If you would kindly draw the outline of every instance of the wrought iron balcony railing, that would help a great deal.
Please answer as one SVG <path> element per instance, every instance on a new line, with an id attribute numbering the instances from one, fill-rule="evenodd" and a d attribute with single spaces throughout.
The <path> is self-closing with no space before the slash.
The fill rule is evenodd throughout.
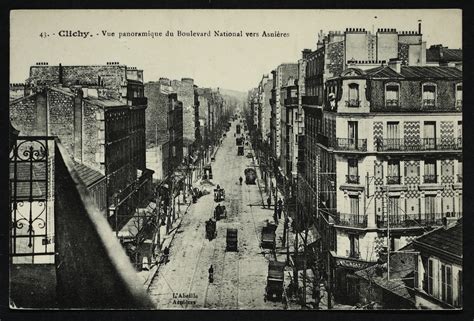
<path id="1" fill-rule="evenodd" d="M 457 138 L 453 138 L 448 139 L 434 138 L 412 138 L 408 139 L 398 138 L 392 138 L 378 139 L 376 142 L 376 150 L 379 151 L 434 151 L 453 150 L 457 150 L 462 149 L 462 137 Z"/>
<path id="2" fill-rule="evenodd" d="M 356 214 L 348 213 L 337 213 L 337 214 L 335 218 L 336 225 L 345 226 L 363 228 L 367 227 L 367 215 Z"/>
<path id="3" fill-rule="evenodd" d="M 387 99 L 386 102 L 386 106 L 389 107 L 398 107 L 399 105 L 399 100 L 397 99 Z"/>
<path id="4" fill-rule="evenodd" d="M 426 107 L 434 107 L 435 105 L 435 99 L 423 99 L 423 106 Z"/>
<path id="5" fill-rule="evenodd" d="M 377 216 L 377 228 L 386 228 L 390 225 L 390 228 L 417 227 L 422 227 L 427 226 L 434 225 L 438 226 L 443 225 L 443 218 L 447 217 L 456 219 L 462 217 L 462 212 L 451 212 L 447 213 L 436 213 L 414 214 L 404 214 L 400 213 L 397 215 L 389 215 L 389 220 L 387 220 L 387 217 Z"/>
<path id="6" fill-rule="evenodd" d="M 389 185 L 396 184 L 401 184 L 401 176 L 388 176 L 386 177 L 387 181 L 387 184 L 391 184 Z"/>
<path id="7" fill-rule="evenodd" d="M 359 184 L 360 180 L 359 179 L 359 175 L 346 175 L 346 182 L 350 184 Z"/>
<path id="8" fill-rule="evenodd" d="M 346 107 L 359 107 L 360 105 L 360 100 L 356 99 L 350 99 L 346 101 Z"/>
<path id="9" fill-rule="evenodd" d="M 335 149 L 340 150 L 361 151 L 367 151 L 367 139 L 362 139 L 342 138 L 336 138 L 336 144 Z"/>
<path id="10" fill-rule="evenodd" d="M 429 175 L 423 175 L 423 182 L 426 183 L 437 183 L 437 175 L 431 174 L 427 174 Z"/>

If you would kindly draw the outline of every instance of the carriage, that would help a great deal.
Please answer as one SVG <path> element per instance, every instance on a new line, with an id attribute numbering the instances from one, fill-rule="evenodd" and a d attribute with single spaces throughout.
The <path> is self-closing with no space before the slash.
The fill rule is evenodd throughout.
<path id="1" fill-rule="evenodd" d="M 217 235 L 216 222 L 215 220 L 211 218 L 207 221 L 206 222 L 206 238 L 209 240 L 215 239 Z"/>
<path id="2" fill-rule="evenodd" d="M 225 191 L 222 187 L 221 189 L 219 186 L 215 189 L 214 190 L 214 201 L 216 202 L 220 202 L 225 200 Z"/>
<path id="3" fill-rule="evenodd" d="M 238 156 L 243 156 L 244 154 L 244 146 L 238 146 L 237 153 Z"/>
<path id="4" fill-rule="evenodd" d="M 237 251 L 238 249 L 238 233 L 237 229 L 231 228 L 227 228 L 226 241 L 226 251 Z"/>
<path id="5" fill-rule="evenodd" d="M 246 168 L 244 172 L 245 176 L 245 180 L 246 184 L 256 184 L 256 173 L 255 169 L 251 168 Z"/>
<path id="6" fill-rule="evenodd" d="M 261 247 L 263 248 L 270 249 L 274 249 L 276 241 L 275 242 L 276 236 L 275 232 L 277 227 L 277 226 L 273 224 L 267 222 L 266 226 L 262 227 L 261 238 Z"/>
<path id="7" fill-rule="evenodd" d="M 285 263 L 276 261 L 270 261 L 268 266 L 267 285 L 265 290 L 265 294 L 266 300 L 281 300 L 283 295 L 284 273 Z"/>
<path id="8" fill-rule="evenodd" d="M 218 204 L 215 209 L 214 212 L 214 219 L 217 221 L 223 218 L 227 218 L 227 214 L 226 207 Z"/>

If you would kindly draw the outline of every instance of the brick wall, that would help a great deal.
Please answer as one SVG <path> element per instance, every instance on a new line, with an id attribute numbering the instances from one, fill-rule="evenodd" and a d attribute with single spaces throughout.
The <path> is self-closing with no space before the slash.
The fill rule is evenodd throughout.
<path id="1" fill-rule="evenodd" d="M 400 82 L 400 105 L 399 110 L 421 110 L 422 100 L 422 85 L 426 82 L 418 80 L 405 80 Z M 455 84 L 460 81 L 450 80 L 435 80 L 429 82 L 437 85 L 437 99 L 436 106 L 433 110 L 439 109 L 444 110 L 455 110 Z M 384 94 L 384 82 L 375 80 L 371 82 L 371 111 L 380 110 L 389 110 L 394 108 L 392 107 L 385 108 Z"/>
<path id="2" fill-rule="evenodd" d="M 337 76 L 343 71 L 344 67 L 344 61 L 345 57 L 344 48 L 344 41 L 339 42 L 331 43 L 327 45 L 327 58 L 326 69 L 328 73 L 327 77 Z M 347 57 L 350 58 L 352 57 Z"/>
<path id="3" fill-rule="evenodd" d="M 74 151 L 74 104 L 73 97 L 51 90 L 48 91 L 49 115 L 49 127 L 51 135 L 60 137 L 61 142 L 73 159 Z"/>
<path id="4" fill-rule="evenodd" d="M 83 107 L 83 119 L 84 117 L 83 126 L 83 163 L 99 171 L 103 172 L 103 170 L 99 164 L 96 159 L 96 154 L 98 150 L 99 146 L 99 122 L 98 118 L 96 114 L 99 113 L 97 106 L 90 104 L 85 101 Z"/>

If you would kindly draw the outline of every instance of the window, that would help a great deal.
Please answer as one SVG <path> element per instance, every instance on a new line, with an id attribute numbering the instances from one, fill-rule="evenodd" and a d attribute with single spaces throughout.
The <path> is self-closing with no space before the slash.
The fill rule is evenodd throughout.
<path id="1" fill-rule="evenodd" d="M 434 84 L 424 84 L 423 87 L 423 107 L 434 107 L 436 103 L 436 85 Z"/>
<path id="2" fill-rule="evenodd" d="M 453 304 L 452 275 L 452 267 L 443 263 L 441 263 L 441 297 L 442 301 L 447 302 L 447 303 L 452 305 Z"/>
<path id="3" fill-rule="evenodd" d="M 358 184 L 359 184 L 358 167 L 358 160 L 356 159 L 348 159 L 348 170 L 347 183 Z"/>
<path id="4" fill-rule="evenodd" d="M 386 106 L 399 106 L 399 85 L 397 84 L 387 84 L 386 87 L 385 96 L 385 100 Z"/>
<path id="5" fill-rule="evenodd" d="M 425 207 L 426 223 L 433 223 L 435 219 L 436 213 L 436 197 L 433 195 L 428 195 L 426 196 L 425 197 Z"/>
<path id="6" fill-rule="evenodd" d="M 425 160 L 424 169 L 424 183 L 436 183 L 437 181 L 437 175 L 436 164 L 436 160 Z"/>
<path id="7" fill-rule="evenodd" d="M 400 167 L 400 161 L 398 160 L 390 160 L 388 161 L 387 172 L 388 176 L 387 177 L 387 184 L 401 184 Z"/>
<path id="8" fill-rule="evenodd" d="M 351 234 L 349 235 L 350 247 L 350 251 L 349 256 L 354 258 L 358 258 L 360 257 L 359 248 L 359 236 L 355 234 Z"/>
<path id="9" fill-rule="evenodd" d="M 350 84 L 349 83 L 349 88 L 347 106 L 350 107 L 359 107 L 359 102 L 360 104 L 359 97 L 359 85 L 354 83 Z"/>
<path id="10" fill-rule="evenodd" d="M 427 280 L 427 292 L 428 294 L 433 295 L 434 291 L 433 290 L 434 272 L 434 262 L 432 259 L 428 259 L 428 263 Z"/>
<path id="11" fill-rule="evenodd" d="M 455 306 L 461 307 L 463 304 L 463 273 L 460 269 L 460 271 L 458 271 L 458 292 L 457 305 Z"/>
<path id="12" fill-rule="evenodd" d="M 389 220 L 389 224 L 396 224 L 400 223 L 402 219 L 400 213 L 400 198 L 397 196 L 393 196 L 388 198 L 388 208 L 387 208 Z"/>
<path id="13" fill-rule="evenodd" d="M 424 149 L 427 150 L 431 150 L 436 149 L 436 123 L 434 122 L 424 122 L 424 136 L 423 141 Z"/>
<path id="14" fill-rule="evenodd" d="M 463 164 L 462 160 L 458 160 L 458 170 L 457 179 L 458 183 L 462 183 L 463 173 Z"/>
<path id="15" fill-rule="evenodd" d="M 460 108 L 462 105 L 463 97 L 462 99 L 463 93 L 462 84 L 457 84 L 456 87 L 456 107 Z"/>
<path id="16" fill-rule="evenodd" d="M 358 216 L 359 214 L 359 197 L 355 195 L 351 195 L 349 198 L 350 202 L 350 214 L 352 214 Z"/>
<path id="17" fill-rule="evenodd" d="M 358 133 L 358 122 L 356 121 L 348 121 L 348 148 L 350 149 L 354 149 L 357 147 Z"/>
<path id="18" fill-rule="evenodd" d="M 385 146 L 387 150 L 400 150 L 401 141 L 400 138 L 399 126 L 399 122 L 387 122 L 387 137 Z"/>

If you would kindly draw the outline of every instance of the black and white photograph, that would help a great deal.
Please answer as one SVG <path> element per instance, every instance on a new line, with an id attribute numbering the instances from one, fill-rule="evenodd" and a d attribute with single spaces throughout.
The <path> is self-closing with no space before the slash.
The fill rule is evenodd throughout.
<path id="1" fill-rule="evenodd" d="M 463 310 L 463 18 L 461 9 L 247 9 L 109 9 L 39 10 L 31 9 L 10 11 L 9 158 L 9 308 L 21 314 L 27 310 L 301 310 L 322 310 Z"/>

